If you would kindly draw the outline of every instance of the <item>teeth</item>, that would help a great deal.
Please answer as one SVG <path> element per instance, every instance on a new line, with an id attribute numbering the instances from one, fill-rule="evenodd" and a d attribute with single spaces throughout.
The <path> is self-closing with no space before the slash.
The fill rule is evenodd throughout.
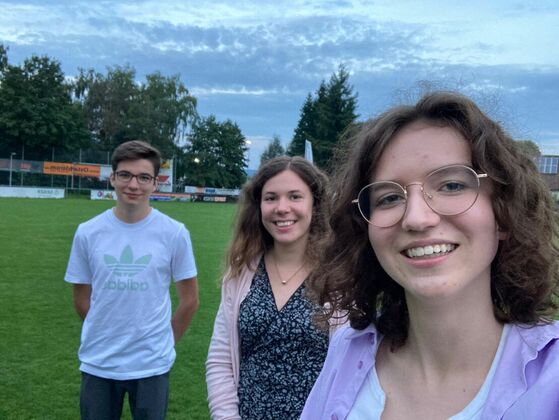
<path id="1" fill-rule="evenodd" d="M 295 222 L 293 221 L 278 221 L 276 222 L 275 222 L 278 227 L 284 227 L 292 225 Z"/>
<path id="2" fill-rule="evenodd" d="M 455 245 L 451 244 L 438 244 L 432 246 L 430 245 L 423 247 L 410 248 L 405 251 L 407 256 L 411 258 L 417 257 L 430 256 L 434 254 L 442 254 L 450 252 L 455 249 Z"/>

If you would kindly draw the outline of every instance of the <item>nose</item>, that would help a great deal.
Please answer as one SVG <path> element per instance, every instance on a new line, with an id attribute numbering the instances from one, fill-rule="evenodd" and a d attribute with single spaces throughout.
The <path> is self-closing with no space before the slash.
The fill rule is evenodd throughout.
<path id="1" fill-rule="evenodd" d="M 136 176 L 133 176 L 131 180 L 128 183 L 128 187 L 131 188 L 139 188 L 139 184 Z"/>
<path id="2" fill-rule="evenodd" d="M 277 201 L 277 205 L 275 209 L 276 214 L 277 213 L 285 213 L 289 212 L 290 208 L 289 200 L 285 197 L 280 197 Z"/>
<path id="3" fill-rule="evenodd" d="M 424 193 L 421 185 L 414 185 L 413 188 L 407 187 L 407 196 L 406 209 L 403 217 L 401 221 L 403 229 L 407 231 L 421 231 L 437 225 L 440 221 L 440 216 L 430 208 L 426 202 L 429 198 L 424 196 Z"/>

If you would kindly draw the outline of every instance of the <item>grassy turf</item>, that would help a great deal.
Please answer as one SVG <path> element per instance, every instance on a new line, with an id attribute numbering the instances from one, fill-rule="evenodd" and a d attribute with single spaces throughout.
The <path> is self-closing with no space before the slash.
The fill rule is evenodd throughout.
<path id="1" fill-rule="evenodd" d="M 80 378 L 77 356 L 81 322 L 73 310 L 72 287 L 63 280 L 73 234 L 78 224 L 112 206 L 112 202 L 81 199 L 50 200 L 46 199 L 0 199 L 0 419 L 79 419 L 79 406 L 78 402 Z M 191 233 L 198 269 L 201 305 L 187 334 L 177 346 L 177 358 L 171 374 L 171 391 L 168 414 L 169 419 L 209 419 L 207 409 L 204 364 L 215 315 L 219 301 L 218 283 L 225 249 L 230 238 L 231 222 L 236 207 L 229 204 L 190 203 L 154 203 L 154 207 L 185 224 Z M 124 407 L 124 418 L 129 419 L 128 407 Z M 177 299 L 172 288 L 173 303 Z"/>

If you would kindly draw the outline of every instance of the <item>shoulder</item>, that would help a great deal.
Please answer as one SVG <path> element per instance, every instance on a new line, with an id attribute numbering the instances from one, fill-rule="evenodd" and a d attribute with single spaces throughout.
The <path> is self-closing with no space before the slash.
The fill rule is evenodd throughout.
<path id="1" fill-rule="evenodd" d="M 79 234 L 88 234 L 94 231 L 104 228 L 110 224 L 110 220 L 112 213 L 113 209 L 109 209 L 88 220 L 79 224 L 76 233 Z"/>
<path id="2" fill-rule="evenodd" d="M 169 226 L 170 227 L 176 227 L 174 228 L 184 227 L 184 224 L 171 217 L 164 213 L 154 208 L 152 208 L 151 213 L 152 220 L 153 222 Z"/>
<path id="3" fill-rule="evenodd" d="M 339 355 L 349 352 L 353 352 L 358 348 L 365 348 L 375 344 L 380 338 L 379 334 L 376 329 L 372 324 L 362 330 L 357 330 L 346 324 L 340 328 L 333 334 L 330 345 L 330 351 Z"/>
<path id="4" fill-rule="evenodd" d="M 230 266 L 228 268 L 223 277 L 223 281 L 224 285 L 228 283 L 236 283 L 243 282 L 249 279 L 251 280 L 258 269 L 259 263 L 262 257 L 260 254 L 259 256 L 252 261 L 249 265 L 244 265 L 238 275 L 234 275 Z"/>
<path id="5" fill-rule="evenodd" d="M 185 235 L 189 237 L 189 232 L 183 223 L 163 213 L 158 210 L 153 208 L 151 216 L 153 225 L 158 230 L 172 234 L 175 233 L 179 236 Z"/>
<path id="6" fill-rule="evenodd" d="M 232 275 L 230 268 L 227 271 L 223 277 L 222 286 L 223 290 L 226 295 L 231 294 L 238 294 L 236 293 L 244 294 L 243 291 L 247 291 L 250 287 L 250 285 L 255 274 L 261 257 L 259 256 L 248 266 L 244 266 L 238 276 Z"/>
<path id="7" fill-rule="evenodd" d="M 511 335 L 519 340 L 526 346 L 534 351 L 538 352 L 546 348 L 553 348 L 555 352 L 559 352 L 559 322 L 555 321 L 550 323 L 531 326 L 515 324 L 511 326 Z"/>

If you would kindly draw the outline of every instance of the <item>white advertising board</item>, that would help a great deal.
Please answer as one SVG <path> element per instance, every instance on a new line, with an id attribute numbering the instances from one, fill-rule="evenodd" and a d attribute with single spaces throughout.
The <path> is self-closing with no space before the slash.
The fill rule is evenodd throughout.
<path id="1" fill-rule="evenodd" d="M 173 192 L 173 159 L 168 160 L 163 160 L 158 177 L 158 187 L 157 191 L 162 192 Z"/>
<path id="2" fill-rule="evenodd" d="M 60 199 L 64 198 L 65 194 L 65 190 L 58 188 L 48 188 L 26 187 L 0 187 L 0 197 L 8 197 L 31 198 L 49 198 Z"/>
<path id="3" fill-rule="evenodd" d="M 90 199 L 93 200 L 116 200 L 116 196 L 115 191 L 111 190 L 91 190 L 90 195 Z"/>

